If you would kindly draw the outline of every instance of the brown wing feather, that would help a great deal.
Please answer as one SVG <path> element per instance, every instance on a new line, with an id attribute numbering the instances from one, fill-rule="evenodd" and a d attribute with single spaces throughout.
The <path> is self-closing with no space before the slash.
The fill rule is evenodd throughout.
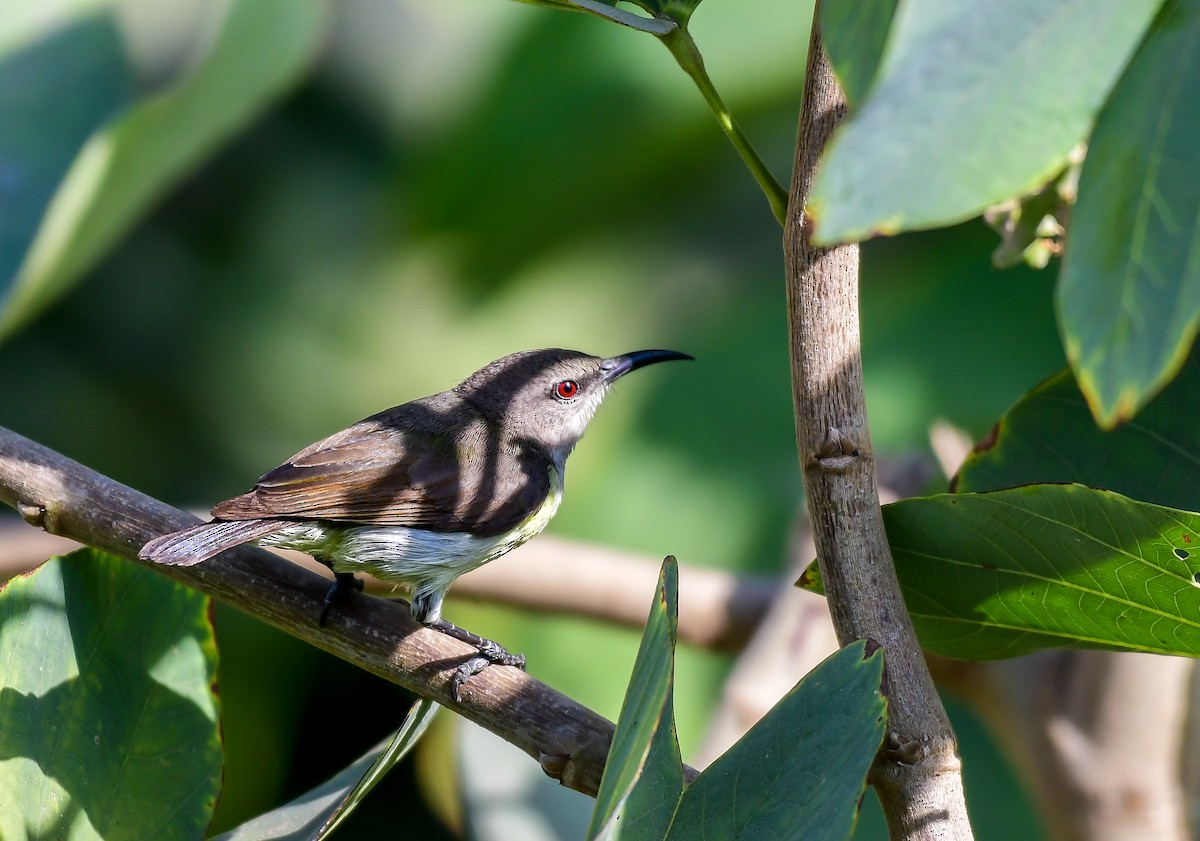
<path id="1" fill-rule="evenodd" d="M 413 527 L 436 531 L 466 531 L 483 536 L 501 534 L 515 527 L 540 505 L 550 491 L 549 460 L 502 438 L 493 427 L 456 396 L 443 394 L 388 410 L 314 444 L 259 479 L 252 491 L 215 506 L 213 516 L 227 520 L 261 518 L 314 519 L 358 524 Z"/>

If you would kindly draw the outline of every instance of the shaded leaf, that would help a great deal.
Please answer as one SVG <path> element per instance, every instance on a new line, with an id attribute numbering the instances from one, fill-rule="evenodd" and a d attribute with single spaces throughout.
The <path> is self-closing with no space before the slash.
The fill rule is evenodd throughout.
<path id="1" fill-rule="evenodd" d="M 662 564 L 656 596 L 651 608 L 614 735 L 587 837 L 611 839 L 661 839 L 670 822 L 684 785 L 683 771 L 677 742 L 672 699 L 674 658 L 678 619 L 678 568 L 675 557 L 669 555 Z"/>
<path id="2" fill-rule="evenodd" d="M 53 200 L 0 311 L 0 336 L 8 334 L 54 300 L 95 263 L 164 192 L 289 88 L 309 65 L 324 29 L 325 6 L 317 2 L 294 3 L 289 0 L 233 0 L 208 55 L 190 75 L 169 91 L 149 98 L 92 137 L 79 154 Z"/>
<path id="3" fill-rule="evenodd" d="M 1004 0 L 983 4 L 944 3 L 940 0 L 911 0 L 899 5 L 877 77 L 861 107 L 835 134 L 817 175 L 809 205 L 817 243 L 825 244 L 948 224 L 967 219 L 1000 200 L 1037 187 L 1062 168 L 1072 147 L 1084 138 L 1094 117 L 1159 6 L 1160 0 Z"/>
<path id="4" fill-rule="evenodd" d="M 222 756 L 214 682 L 216 655 L 207 597 L 130 562 L 87 548 L 53 560 L 8 582 L 0 593 L 0 749 L 0 838 L 193 839 L 201 837 L 210 820 L 219 788 Z"/>
<path id="5" fill-rule="evenodd" d="M 282 807 L 254 819 L 218 837 L 215 841 L 257 841 L 261 839 L 314 840 L 328 835 L 361 801 L 380 779 L 404 757 L 424 734 L 440 707 L 429 699 L 419 699 L 412 706 L 398 731 L 390 738 L 381 742 L 337 775 Z"/>
<path id="6" fill-rule="evenodd" d="M 570 5 L 587 12 L 634 29 L 650 33 L 660 37 L 673 31 L 678 27 L 672 21 L 649 18 L 621 9 L 610 3 L 606 3 L 601 0 L 566 0 Z"/>
<path id="7" fill-rule="evenodd" d="M 1001 237 L 1001 242 L 992 253 L 992 264 L 998 268 L 1010 268 L 1022 263 L 1037 269 L 1046 268 L 1052 257 L 1061 255 L 1065 224 L 1068 219 L 1077 189 L 1079 166 L 1076 161 L 1036 192 L 1006 200 L 985 210 L 984 219 Z M 1079 155 L 1082 159 L 1082 146 Z"/>
<path id="8" fill-rule="evenodd" d="M 1067 354 L 1099 423 L 1108 428 L 1134 415 L 1176 372 L 1186 358 L 1200 319 L 1200 118 L 1195 102 L 1200 85 L 1200 0 L 1169 0 L 1098 119 L 1081 176 L 1057 297 Z"/>
<path id="9" fill-rule="evenodd" d="M 968 457 L 955 480 L 955 491 L 976 492 L 1038 482 L 1077 483 L 1116 491 L 1136 499 L 1185 510 L 1200 510 L 1200 423 L 1200 360 L 1193 354 L 1176 379 L 1133 420 L 1109 432 L 1099 429 L 1069 369 L 1031 390 L 998 423 L 989 442 Z"/>
<path id="10" fill-rule="evenodd" d="M 923 647 L 938 654 L 966 659 L 989 659 L 1013 656 L 1055 646 L 1120 649 L 1200 656 L 1200 586 L 1195 577 L 1200 570 L 1200 516 L 1077 485 L 1032 485 L 981 494 L 950 494 L 905 500 L 884 507 L 885 522 L 905 600 Z"/>
<path id="11" fill-rule="evenodd" d="M 657 18 L 664 18 L 677 23 L 682 26 L 686 25 L 692 14 L 702 0 L 630 0 L 636 5 Z"/>
<path id="12" fill-rule="evenodd" d="M 867 773 L 884 736 L 887 702 L 881 690 L 884 663 L 881 649 L 866 653 L 866 644 L 857 641 L 830 656 L 791 690 L 747 734 L 703 772 L 684 792 L 667 841 L 693 841 L 697 839 L 848 839 L 852 834 Z"/>
<path id="13" fill-rule="evenodd" d="M 835 73 L 852 108 L 862 103 L 876 74 L 895 12 L 898 0 L 823 0 L 821 7 L 820 21 L 822 40 Z"/>
<path id="14" fill-rule="evenodd" d="M 87 138 L 133 99 L 133 78 L 123 54 L 120 36 L 110 13 L 92 12 L 36 39 L 0 50 L 0 256 L 0 295 L 13 283 L 28 248 L 61 181 Z"/>

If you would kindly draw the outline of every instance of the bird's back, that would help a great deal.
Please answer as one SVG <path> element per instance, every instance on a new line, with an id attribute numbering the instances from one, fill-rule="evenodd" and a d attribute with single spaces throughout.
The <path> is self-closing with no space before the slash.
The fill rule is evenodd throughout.
<path id="1" fill-rule="evenodd" d="M 464 531 L 481 536 L 496 536 L 517 527 L 542 505 L 551 490 L 548 458 L 538 450 L 506 437 L 499 425 L 484 417 L 469 403 L 450 391 L 388 409 L 310 446 L 259 479 L 252 491 L 217 505 L 212 514 L 220 520 L 275 518 L 386 526 L 391 525 L 443 532 Z"/>

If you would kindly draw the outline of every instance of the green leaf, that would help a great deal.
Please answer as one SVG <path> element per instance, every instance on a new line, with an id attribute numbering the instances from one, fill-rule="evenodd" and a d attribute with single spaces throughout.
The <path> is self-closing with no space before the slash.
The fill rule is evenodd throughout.
<path id="1" fill-rule="evenodd" d="M 905 601 L 923 647 L 941 655 L 966 659 L 998 659 L 1056 646 L 1118 649 L 1200 656 L 1200 515 L 1133 500 L 1115 493 L 1074 485 L 1034 485 L 980 494 L 950 494 L 906 500 L 884 507 L 884 517 Z"/>
<path id="2" fill-rule="evenodd" d="M 1069 369 L 1031 390 L 1000 420 L 988 441 L 968 457 L 955 480 L 955 491 L 976 492 L 1038 482 L 1077 483 L 1112 490 L 1136 499 L 1190 511 L 1200 510 L 1200 425 L 1195 420 L 1200 414 L 1200 358 L 1193 354 L 1175 380 L 1132 421 L 1110 431 L 1098 429 Z"/>
<path id="3" fill-rule="evenodd" d="M 143 839 L 195 839 L 201 837 L 211 817 L 219 788 L 222 757 L 215 692 L 216 652 L 207 597 L 124 560 L 93 550 L 79 550 L 9 581 L 0 593 L 0 818 L 0 838 Z"/>
<path id="4" fill-rule="evenodd" d="M 325 7 L 322 3 L 285 0 L 232 0 L 211 49 L 193 73 L 169 91 L 151 97 L 95 135 L 84 146 L 54 198 L 0 310 L 0 336 L 7 335 L 58 297 L 105 253 L 146 210 L 174 184 L 290 88 L 307 68 L 324 32 Z"/>
<path id="5" fill-rule="evenodd" d="M 657 18 L 673 21 L 679 25 L 686 27 L 691 16 L 702 0 L 630 0 L 636 5 Z"/>
<path id="6" fill-rule="evenodd" d="M 835 653 L 809 674 L 768 712 L 742 739 L 704 771 L 685 791 L 666 841 L 692 841 L 696 839 L 762 839 L 799 838 L 816 841 L 851 838 L 869 769 L 884 735 L 887 701 L 882 693 L 883 657 L 879 648 L 867 655 L 865 643 L 858 641 Z"/>
<path id="7" fill-rule="evenodd" d="M 673 555 L 664 559 L 657 588 L 614 735 L 588 833 L 587 839 L 661 839 L 670 822 L 684 787 L 683 771 L 677 742 L 672 699 L 674 656 L 678 618 L 678 566 Z"/>
<path id="8" fill-rule="evenodd" d="M 650 33 L 660 37 L 674 31 L 678 26 L 672 21 L 644 17 L 616 7 L 611 3 L 607 3 L 602 0 L 565 0 L 572 6 L 592 14 L 634 29 Z"/>
<path id="9" fill-rule="evenodd" d="M 286 805 L 254 819 L 219 837 L 213 841 L 258 841 L 262 839 L 276 839 L 280 841 L 304 841 L 326 837 L 355 808 L 380 779 L 404 757 L 424 734 L 441 706 L 427 699 L 419 699 L 411 708 L 400 728 L 392 737 L 381 742 L 333 778 L 297 798 Z"/>
<path id="10" fill-rule="evenodd" d="M 824 0 L 821 5 L 820 20 L 822 39 L 832 66 L 851 106 L 856 107 L 864 101 L 878 68 L 895 12 L 898 0 Z"/>
<path id="11" fill-rule="evenodd" d="M 1067 354 L 1098 422 L 1108 428 L 1132 416 L 1174 375 L 1186 357 L 1200 322 L 1200 127 L 1196 98 L 1200 85 L 1200 0 L 1171 0 L 1163 8 L 1148 37 L 1099 116 L 1082 172 L 1057 297 Z"/>
<path id="12" fill-rule="evenodd" d="M 944 225 L 967 219 L 1005 198 L 1037 187 L 1063 168 L 1071 148 L 1085 137 L 1089 126 L 1160 4 L 1160 0 L 1000 0 L 988 3 L 947 3 L 942 0 L 910 0 L 899 5 L 878 74 L 862 107 L 837 131 L 820 167 L 808 207 L 818 244 L 861 239 L 876 234 Z"/>
<path id="13" fill-rule="evenodd" d="M 111 13 L 92 12 L 34 40 L 12 43 L 0 51 L 0 209 L 0 293 L 10 287 L 54 194 L 77 153 L 92 133 L 133 99 L 133 81 Z"/>
<path id="14" fill-rule="evenodd" d="M 674 649 L 677 623 L 677 567 L 673 556 L 664 561 L 656 600 L 652 607 L 619 720 L 587 837 L 633 841 L 658 841 L 662 839 L 790 837 L 845 839 L 851 836 L 869 767 L 882 740 L 886 706 L 881 690 L 883 658 L 877 651 L 866 657 L 864 643 L 855 643 L 829 658 L 786 695 L 764 718 L 685 790 L 675 730 L 672 699 Z"/>

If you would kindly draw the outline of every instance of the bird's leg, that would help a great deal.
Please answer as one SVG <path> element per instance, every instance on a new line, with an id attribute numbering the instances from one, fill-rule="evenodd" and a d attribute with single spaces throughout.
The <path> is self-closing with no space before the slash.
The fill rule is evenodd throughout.
<path id="1" fill-rule="evenodd" d="M 329 609 L 335 602 L 343 597 L 349 591 L 361 591 L 363 587 L 363 582 L 351 573 L 334 572 L 335 581 L 327 590 L 319 620 L 319 625 L 324 626 Z"/>
<path id="2" fill-rule="evenodd" d="M 432 629 L 475 647 L 479 653 L 457 668 L 451 679 L 450 691 L 453 699 L 457 702 L 461 700 L 460 688 L 469 678 L 493 664 L 511 666 L 524 669 L 526 661 L 524 655 L 511 653 L 494 641 L 472 633 L 443 619 L 439 618 L 424 624 Z"/>

